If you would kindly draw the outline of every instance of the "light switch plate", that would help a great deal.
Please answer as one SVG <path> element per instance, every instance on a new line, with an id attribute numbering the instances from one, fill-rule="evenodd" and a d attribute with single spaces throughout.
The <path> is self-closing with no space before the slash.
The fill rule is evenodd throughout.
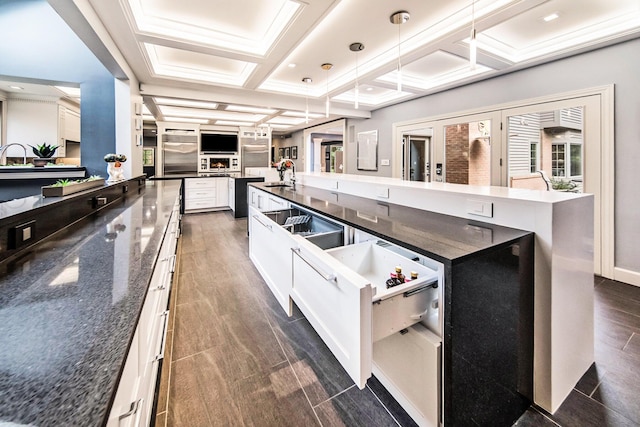
<path id="1" fill-rule="evenodd" d="M 466 204 L 467 208 L 467 213 L 469 214 L 492 218 L 493 216 L 493 203 L 480 200 L 468 199 Z"/>

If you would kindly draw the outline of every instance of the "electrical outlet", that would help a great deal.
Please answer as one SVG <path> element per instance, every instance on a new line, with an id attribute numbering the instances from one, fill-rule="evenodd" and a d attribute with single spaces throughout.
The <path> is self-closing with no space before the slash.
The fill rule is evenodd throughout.
<path id="1" fill-rule="evenodd" d="M 480 200 L 467 199 L 467 213 L 471 214 L 490 218 L 493 217 L 493 203 Z"/>
<path id="2" fill-rule="evenodd" d="M 16 226 L 10 229 L 8 245 L 10 249 L 16 249 L 21 247 L 26 244 L 31 242 L 35 239 L 36 235 L 36 220 L 32 220 Z"/>
<path id="3" fill-rule="evenodd" d="M 389 166 L 390 164 L 390 160 L 388 159 L 381 159 L 381 166 Z"/>

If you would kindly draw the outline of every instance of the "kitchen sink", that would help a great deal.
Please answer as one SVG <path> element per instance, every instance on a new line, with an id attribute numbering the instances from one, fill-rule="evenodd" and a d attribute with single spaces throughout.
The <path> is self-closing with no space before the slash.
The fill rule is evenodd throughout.
<path id="1" fill-rule="evenodd" d="M 300 235 L 304 237 L 322 249 L 328 249 L 344 245 L 344 238 L 343 227 L 316 215 L 298 208 L 292 208 L 283 210 L 263 213 L 268 217 L 278 224 L 292 233 Z"/>
<path id="2" fill-rule="evenodd" d="M 292 187 L 292 185 L 284 183 L 278 182 L 274 182 L 272 183 L 268 183 L 263 186 L 270 188 L 279 187 Z"/>

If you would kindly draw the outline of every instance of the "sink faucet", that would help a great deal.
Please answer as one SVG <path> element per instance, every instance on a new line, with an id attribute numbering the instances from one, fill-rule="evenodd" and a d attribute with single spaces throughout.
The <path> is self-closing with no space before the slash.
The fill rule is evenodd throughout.
<path id="1" fill-rule="evenodd" d="M 292 175 L 290 181 L 292 185 L 294 192 L 295 190 L 296 181 L 295 168 L 295 163 L 290 159 L 286 159 L 291 163 Z"/>
<path id="2" fill-rule="evenodd" d="M 7 151 L 8 147 L 15 145 L 22 147 L 24 151 L 23 162 L 24 165 L 26 165 L 27 150 L 25 146 L 23 144 L 17 143 L 11 143 L 1 147 L 0 148 L 0 165 L 6 165 L 7 159 Z"/>

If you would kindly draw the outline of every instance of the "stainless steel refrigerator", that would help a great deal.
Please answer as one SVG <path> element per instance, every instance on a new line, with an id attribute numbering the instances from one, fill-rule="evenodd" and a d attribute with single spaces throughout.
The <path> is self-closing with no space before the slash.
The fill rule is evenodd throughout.
<path id="1" fill-rule="evenodd" d="M 270 167 L 270 153 L 269 140 L 265 139 L 241 138 L 241 161 L 243 174 L 246 167 Z"/>
<path id="2" fill-rule="evenodd" d="M 198 139 L 195 133 L 188 133 L 166 133 L 162 135 L 163 165 L 163 175 L 175 175 L 194 174 L 198 172 Z"/>

